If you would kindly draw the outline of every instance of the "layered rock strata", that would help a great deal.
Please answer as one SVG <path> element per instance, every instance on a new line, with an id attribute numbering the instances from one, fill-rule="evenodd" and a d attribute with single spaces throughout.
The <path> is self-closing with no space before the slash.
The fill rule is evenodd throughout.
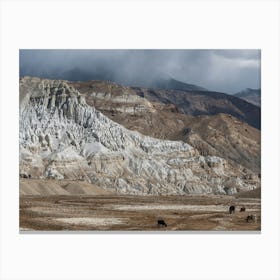
<path id="1" fill-rule="evenodd" d="M 239 170 L 232 169 L 223 158 L 212 156 L 202 156 L 196 149 L 184 142 L 162 140 L 142 135 L 137 132 L 129 130 L 111 120 L 93 107 L 88 105 L 79 91 L 65 81 L 53 80 L 25 77 L 20 80 L 20 129 L 19 133 L 20 153 L 20 176 L 35 178 L 63 179 L 87 181 L 106 189 L 128 194 L 196 194 L 200 193 L 231 194 L 244 190 L 250 190 L 259 187 L 259 178 L 248 178 Z"/>

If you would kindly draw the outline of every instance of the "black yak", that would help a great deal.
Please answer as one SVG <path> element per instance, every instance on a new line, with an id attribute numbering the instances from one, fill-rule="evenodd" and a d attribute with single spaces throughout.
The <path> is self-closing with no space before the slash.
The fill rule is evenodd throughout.
<path id="1" fill-rule="evenodd" d="M 248 215 L 246 219 L 246 220 L 249 224 L 250 221 L 255 222 L 257 222 L 257 216 L 252 214 L 253 215 Z"/>
<path id="2" fill-rule="evenodd" d="M 167 225 L 163 219 L 158 219 L 158 226 L 163 226 L 167 227 Z"/>
<path id="3" fill-rule="evenodd" d="M 234 214 L 235 212 L 235 206 L 231 205 L 229 208 L 229 214 Z"/>

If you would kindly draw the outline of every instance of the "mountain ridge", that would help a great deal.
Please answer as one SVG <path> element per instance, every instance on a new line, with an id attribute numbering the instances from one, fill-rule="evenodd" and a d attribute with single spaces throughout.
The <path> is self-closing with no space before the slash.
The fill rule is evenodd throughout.
<path id="1" fill-rule="evenodd" d="M 244 100 L 250 103 L 259 107 L 261 106 L 261 89 L 256 89 L 246 88 L 246 89 L 239 92 L 233 95 Z"/>
<path id="2" fill-rule="evenodd" d="M 95 107 L 111 119 L 130 129 L 138 131 L 143 134 L 162 139 L 173 140 L 182 140 L 195 146 L 204 154 L 207 150 L 207 155 L 215 155 L 224 157 L 228 160 L 232 160 L 238 164 L 240 164 L 249 169 L 260 172 L 260 131 L 256 129 L 244 122 L 228 114 L 222 113 L 211 115 L 206 115 L 194 116 L 183 114 L 177 106 L 171 103 L 165 102 L 164 103 L 149 101 L 144 97 L 137 95 L 133 88 L 121 86 L 117 84 L 101 81 L 91 81 L 93 82 L 74 83 L 73 86 L 79 90 L 85 97 L 87 104 Z M 185 133 L 188 129 L 191 132 L 188 137 Z M 194 133 L 198 135 L 194 140 Z M 226 153 L 226 149 L 230 149 L 230 152 Z M 224 127 L 220 124 L 226 124 Z M 207 130 L 209 135 L 205 133 Z"/>
<path id="3" fill-rule="evenodd" d="M 260 116 L 261 112 L 259 107 L 237 97 L 224 93 L 212 91 L 191 91 L 169 90 L 161 90 L 131 86 L 123 86 L 117 83 L 108 81 L 103 81 L 91 80 L 93 81 L 81 82 L 76 82 L 70 81 L 68 82 L 78 89 L 82 93 L 89 92 L 93 92 L 107 95 L 107 100 L 117 94 L 120 94 L 124 91 L 135 98 L 135 94 L 147 101 L 165 104 L 176 107 L 177 111 L 185 114 L 194 116 L 203 115 L 215 115 L 221 113 L 229 114 L 241 120 L 258 129 L 261 129 L 261 123 Z"/>
<path id="4" fill-rule="evenodd" d="M 20 82 L 20 174 L 30 176 L 34 178 L 45 178 L 85 180 L 103 188 L 129 194 L 173 194 L 206 193 L 231 194 L 243 190 L 256 189 L 259 185 L 259 180 L 255 178 L 245 178 L 243 170 L 233 169 L 223 158 L 212 156 L 201 156 L 198 151 L 186 143 L 175 141 L 165 141 L 141 135 L 140 133 L 128 130 L 109 119 L 93 107 L 87 104 L 83 95 L 70 84 L 64 81 L 50 80 L 34 78 L 23 78 Z"/>
<path id="5" fill-rule="evenodd" d="M 170 77 L 171 78 L 159 78 L 154 80 L 149 87 L 150 88 L 156 89 L 171 90 L 190 91 L 207 91 L 209 90 L 205 88 L 194 84 L 191 84 L 184 82 L 178 80 Z"/>

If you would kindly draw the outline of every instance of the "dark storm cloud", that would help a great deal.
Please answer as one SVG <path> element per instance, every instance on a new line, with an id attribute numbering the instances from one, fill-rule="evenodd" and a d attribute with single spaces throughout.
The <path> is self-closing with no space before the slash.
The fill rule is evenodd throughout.
<path id="1" fill-rule="evenodd" d="M 79 80 L 88 80 L 99 79 L 110 80 L 127 85 L 149 87 L 156 79 L 171 77 L 187 83 L 195 84 L 211 90 L 234 93 L 248 87 L 253 88 L 260 88 L 260 50 L 20 50 L 20 76 L 35 76 L 58 79 Z"/>

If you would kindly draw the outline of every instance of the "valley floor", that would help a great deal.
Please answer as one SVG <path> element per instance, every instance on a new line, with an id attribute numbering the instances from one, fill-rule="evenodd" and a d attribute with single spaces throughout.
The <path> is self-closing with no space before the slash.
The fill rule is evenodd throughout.
<path id="1" fill-rule="evenodd" d="M 261 202 L 260 198 L 244 196 L 245 197 L 221 196 L 132 196 L 108 195 L 53 195 L 49 196 L 35 195 L 21 195 L 20 200 L 20 231 L 137 231 L 241 231 L 261 231 Z M 246 217 L 254 213 L 258 218 L 257 222 L 247 222 Z M 229 214 L 228 209 L 230 205 L 236 205 L 236 210 L 235 214 Z M 166 222 L 167 227 L 162 226 L 158 227 L 157 223 L 158 219 L 162 219 Z M 246 207 L 246 212 L 239 212 L 242 206 Z"/>

